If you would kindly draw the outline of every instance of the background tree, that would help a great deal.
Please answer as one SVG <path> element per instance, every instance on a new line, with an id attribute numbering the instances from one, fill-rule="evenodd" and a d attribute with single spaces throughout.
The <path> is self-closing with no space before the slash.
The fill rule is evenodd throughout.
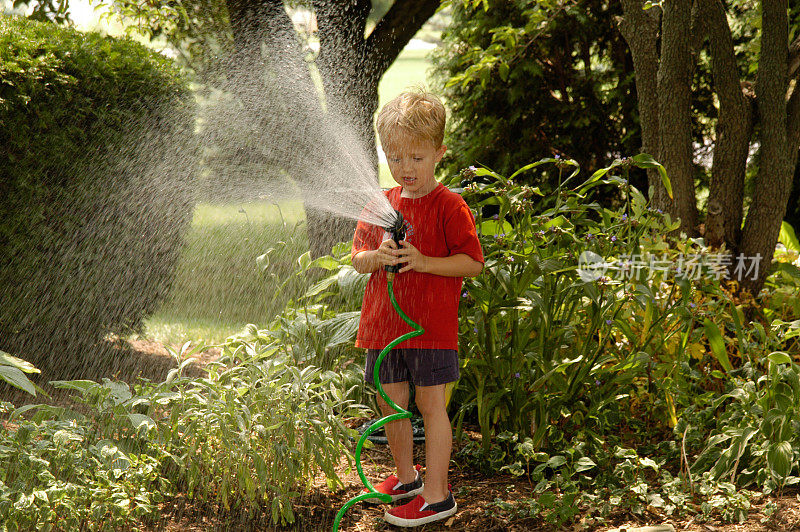
<path id="1" fill-rule="evenodd" d="M 380 79 L 409 41 L 439 7 L 440 0 L 305 0 L 196 0 L 140 2 L 133 0 L 114 0 L 113 12 L 131 24 L 131 28 L 151 38 L 164 40 L 188 69 L 196 73 L 198 80 L 206 86 L 237 94 L 247 107 L 252 121 L 275 110 L 272 102 L 256 102 L 252 94 L 272 94 L 276 99 L 286 96 L 265 86 L 265 76 L 291 77 L 294 91 L 312 94 L 319 89 L 313 78 L 318 75 L 322 82 L 322 93 L 315 107 L 305 100 L 305 108 L 284 109 L 282 129 L 290 132 L 305 129 L 332 107 L 353 127 L 372 160 L 373 171 L 377 177 L 377 159 L 373 118 L 378 106 L 378 86 Z M 351 237 L 353 223 L 307 206 L 308 233 L 314 255 L 329 253 L 333 244 Z M 288 147 L 259 155 L 253 153 L 254 146 L 240 146 L 228 151 L 242 160 L 242 151 L 248 151 L 247 159 L 260 160 L 262 174 L 268 170 L 292 173 L 300 154 Z M 68 0 L 18 1 L 14 4 L 35 6 L 37 13 L 53 18 L 56 11 L 62 19 L 68 10 Z M 309 28 L 298 32 L 287 11 L 292 8 L 308 8 L 315 16 L 317 29 Z M 318 52 L 307 45 L 312 33 L 319 39 Z M 314 179 L 309 176 L 297 176 L 301 179 Z"/>
<path id="2" fill-rule="evenodd" d="M 451 113 L 445 171 L 451 174 L 470 164 L 481 163 L 505 175 L 532 161 L 559 153 L 575 158 L 589 172 L 637 149 L 640 143 L 632 78 L 633 66 L 626 45 L 613 24 L 614 17 L 621 14 L 619 3 L 600 0 L 521 2 L 492 1 L 481 3 L 457 0 L 452 2 L 452 23 L 443 35 L 443 46 L 434 54 L 435 72 L 441 93 L 446 96 Z"/>
<path id="3" fill-rule="evenodd" d="M 377 161 L 373 120 L 378 104 L 378 85 L 383 75 L 414 35 L 439 7 L 439 0 L 405 0 L 401 2 L 362 0 L 291 2 L 292 7 L 300 6 L 310 9 L 316 17 L 319 52 L 307 47 L 309 34 L 297 32 L 283 0 L 203 0 L 177 3 L 164 1 L 144 4 L 130 0 L 118 0 L 113 4 L 121 15 L 137 22 L 139 28 L 152 37 L 164 37 L 174 48 L 182 50 L 188 64 L 210 84 L 221 82 L 227 89 L 250 94 L 253 86 L 262 86 L 264 73 L 270 70 L 277 76 L 292 76 L 292 82 L 313 94 L 316 90 L 312 72 L 317 71 L 322 81 L 323 93 L 321 97 L 326 107 L 336 106 L 339 116 L 344 117 L 357 132 L 377 174 Z M 306 206 L 309 236 L 314 256 L 329 253 L 332 245 L 351 236 L 353 223 Z M 286 131 L 309 127 L 301 122 L 313 121 L 325 111 L 321 105 L 281 116 Z M 292 167 L 278 154 L 267 161 L 273 167 L 283 167 L 291 173 Z M 255 103 L 254 115 L 265 115 L 264 109 Z"/>
<path id="4" fill-rule="evenodd" d="M 741 285 L 755 294 L 759 292 L 766 277 L 787 205 L 800 141 L 800 91 L 794 89 L 798 70 L 789 68 L 797 58 L 797 42 L 789 45 L 789 15 L 787 1 L 767 0 L 761 2 L 760 33 L 739 29 L 735 35 L 728 20 L 736 16 L 736 3 L 725 4 L 720 0 L 667 0 L 647 10 L 642 0 L 624 0 L 620 29 L 629 44 L 634 62 L 642 132 L 642 150 L 654 154 L 665 166 L 673 183 L 674 201 L 670 201 L 656 176 L 650 175 L 654 204 L 681 217 L 681 229 L 690 235 L 696 234 L 697 215 L 692 161 L 691 104 L 692 72 L 697 55 L 707 46 L 718 104 L 706 225 L 712 230 L 705 237 L 712 244 L 726 244 L 736 266 L 736 256 L 760 257 L 760 272 L 756 279 L 747 278 Z M 743 71 L 736 57 L 735 37 L 746 38 L 749 34 L 760 43 L 757 63 Z M 752 197 L 745 201 L 745 180 L 749 153 L 753 147 L 758 150 Z"/>

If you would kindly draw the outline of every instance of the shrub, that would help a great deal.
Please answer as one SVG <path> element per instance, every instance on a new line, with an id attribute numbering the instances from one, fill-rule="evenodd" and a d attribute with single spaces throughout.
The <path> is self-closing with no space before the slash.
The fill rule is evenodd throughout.
<path id="1" fill-rule="evenodd" d="M 451 3 L 453 21 L 442 34 L 442 45 L 433 53 L 434 71 L 438 89 L 446 99 L 451 113 L 446 141 L 449 150 L 441 164 L 446 173 L 455 173 L 461 168 L 477 162 L 505 175 L 530 162 L 557 153 L 566 153 L 578 160 L 584 170 L 591 172 L 621 154 L 634 152 L 640 145 L 635 104 L 627 95 L 632 89 L 632 67 L 626 45 L 611 20 L 622 12 L 620 3 L 584 0 L 568 3 L 523 1 L 519 2 L 455 0 Z M 537 172 L 521 178 L 535 184 L 553 174 Z"/>
<path id="2" fill-rule="evenodd" d="M 292 523 L 297 519 L 293 508 L 304 491 L 310 489 L 318 471 L 323 473 L 330 488 L 342 486 L 335 469 L 342 455 L 352 461 L 348 442 L 355 432 L 342 424 L 345 416 L 362 415 L 362 407 L 345 398 L 346 378 L 312 366 L 296 367 L 272 345 L 260 345 L 237 338 L 225 344 L 220 360 L 210 364 L 208 377 L 195 379 L 181 373 L 201 348 L 170 350 L 179 363 L 162 383 L 145 382 L 130 388 L 125 382 L 78 380 L 51 382 L 57 388 L 74 391 L 73 399 L 83 405 L 77 410 L 47 405 L 27 405 L 13 411 L 10 424 L 0 424 L 0 521 L 10 530 L 115 530 L 139 523 L 153 525 L 176 494 L 180 492 L 192 503 L 220 514 L 233 529 Z"/>
<path id="3" fill-rule="evenodd" d="M 75 368 L 87 363 L 88 353 L 81 358 L 75 354 L 110 333 L 124 334 L 137 328 L 168 289 L 182 236 L 191 216 L 190 178 L 193 172 L 193 103 L 185 81 L 169 60 L 130 40 L 120 40 L 14 17 L 0 17 L 0 148 L 5 156 L 0 162 L 0 277 L 4 303 L 0 308 L 0 336 L 3 348 L 29 359 L 44 371 Z"/>

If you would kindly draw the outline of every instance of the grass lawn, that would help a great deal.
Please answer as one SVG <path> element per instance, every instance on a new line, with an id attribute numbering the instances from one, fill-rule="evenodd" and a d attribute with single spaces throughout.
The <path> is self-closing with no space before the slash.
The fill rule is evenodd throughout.
<path id="1" fill-rule="evenodd" d="M 196 206 L 191 227 L 187 235 L 186 245 L 177 269 L 175 282 L 169 295 L 160 308 L 147 322 L 146 336 L 167 343 L 202 340 L 207 343 L 215 343 L 236 332 L 249 322 L 263 325 L 284 304 L 286 295 L 278 294 L 256 262 L 256 258 L 282 241 L 289 244 L 278 252 L 269 269 L 283 279 L 293 270 L 295 258 L 309 249 L 304 224 L 305 217 L 301 202 L 284 202 L 279 205 L 264 203 L 230 204 L 220 205 L 201 203 Z"/>
<path id="2" fill-rule="evenodd" d="M 171 292 L 158 311 L 147 320 L 145 335 L 149 338 L 170 344 L 201 340 L 207 343 L 218 343 L 251 322 L 263 327 L 284 304 L 289 295 L 277 293 L 275 282 L 262 273 L 256 263 L 256 258 L 282 241 L 287 242 L 269 268 L 281 280 L 293 271 L 296 258 L 309 249 L 304 224 L 305 217 L 301 201 L 275 204 L 262 203 L 228 204 L 201 203 L 197 205 Z M 378 88 L 381 106 L 405 89 L 417 83 L 426 83 L 430 61 L 426 59 L 428 50 L 404 50 L 384 76 Z M 379 166 L 379 179 L 381 186 L 390 187 L 395 185 L 385 163 Z"/>

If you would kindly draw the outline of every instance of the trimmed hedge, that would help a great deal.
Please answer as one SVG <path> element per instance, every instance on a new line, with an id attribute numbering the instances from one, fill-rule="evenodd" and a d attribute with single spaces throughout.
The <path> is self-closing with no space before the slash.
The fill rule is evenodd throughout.
<path id="1" fill-rule="evenodd" d="M 196 150 L 194 142 L 194 102 L 185 80 L 168 59 L 132 41 L 116 39 L 16 17 L 0 16 L 0 287 L 0 349 L 20 355 L 50 373 L 75 374 L 82 365 L 93 364 L 91 347 L 110 333 L 125 334 L 137 329 L 168 289 L 184 232 L 192 213 L 192 183 Z"/>

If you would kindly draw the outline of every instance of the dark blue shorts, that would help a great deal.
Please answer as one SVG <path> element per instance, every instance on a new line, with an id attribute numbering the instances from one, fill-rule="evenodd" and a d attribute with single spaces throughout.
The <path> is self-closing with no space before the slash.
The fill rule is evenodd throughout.
<path id="1" fill-rule="evenodd" d="M 431 386 L 449 383 L 459 379 L 459 363 L 457 351 L 452 349 L 397 348 L 392 350 L 384 357 L 379 372 L 379 377 L 382 384 L 410 381 L 416 386 Z M 376 349 L 368 349 L 366 358 L 365 381 L 373 384 L 374 365 L 381 351 Z"/>

